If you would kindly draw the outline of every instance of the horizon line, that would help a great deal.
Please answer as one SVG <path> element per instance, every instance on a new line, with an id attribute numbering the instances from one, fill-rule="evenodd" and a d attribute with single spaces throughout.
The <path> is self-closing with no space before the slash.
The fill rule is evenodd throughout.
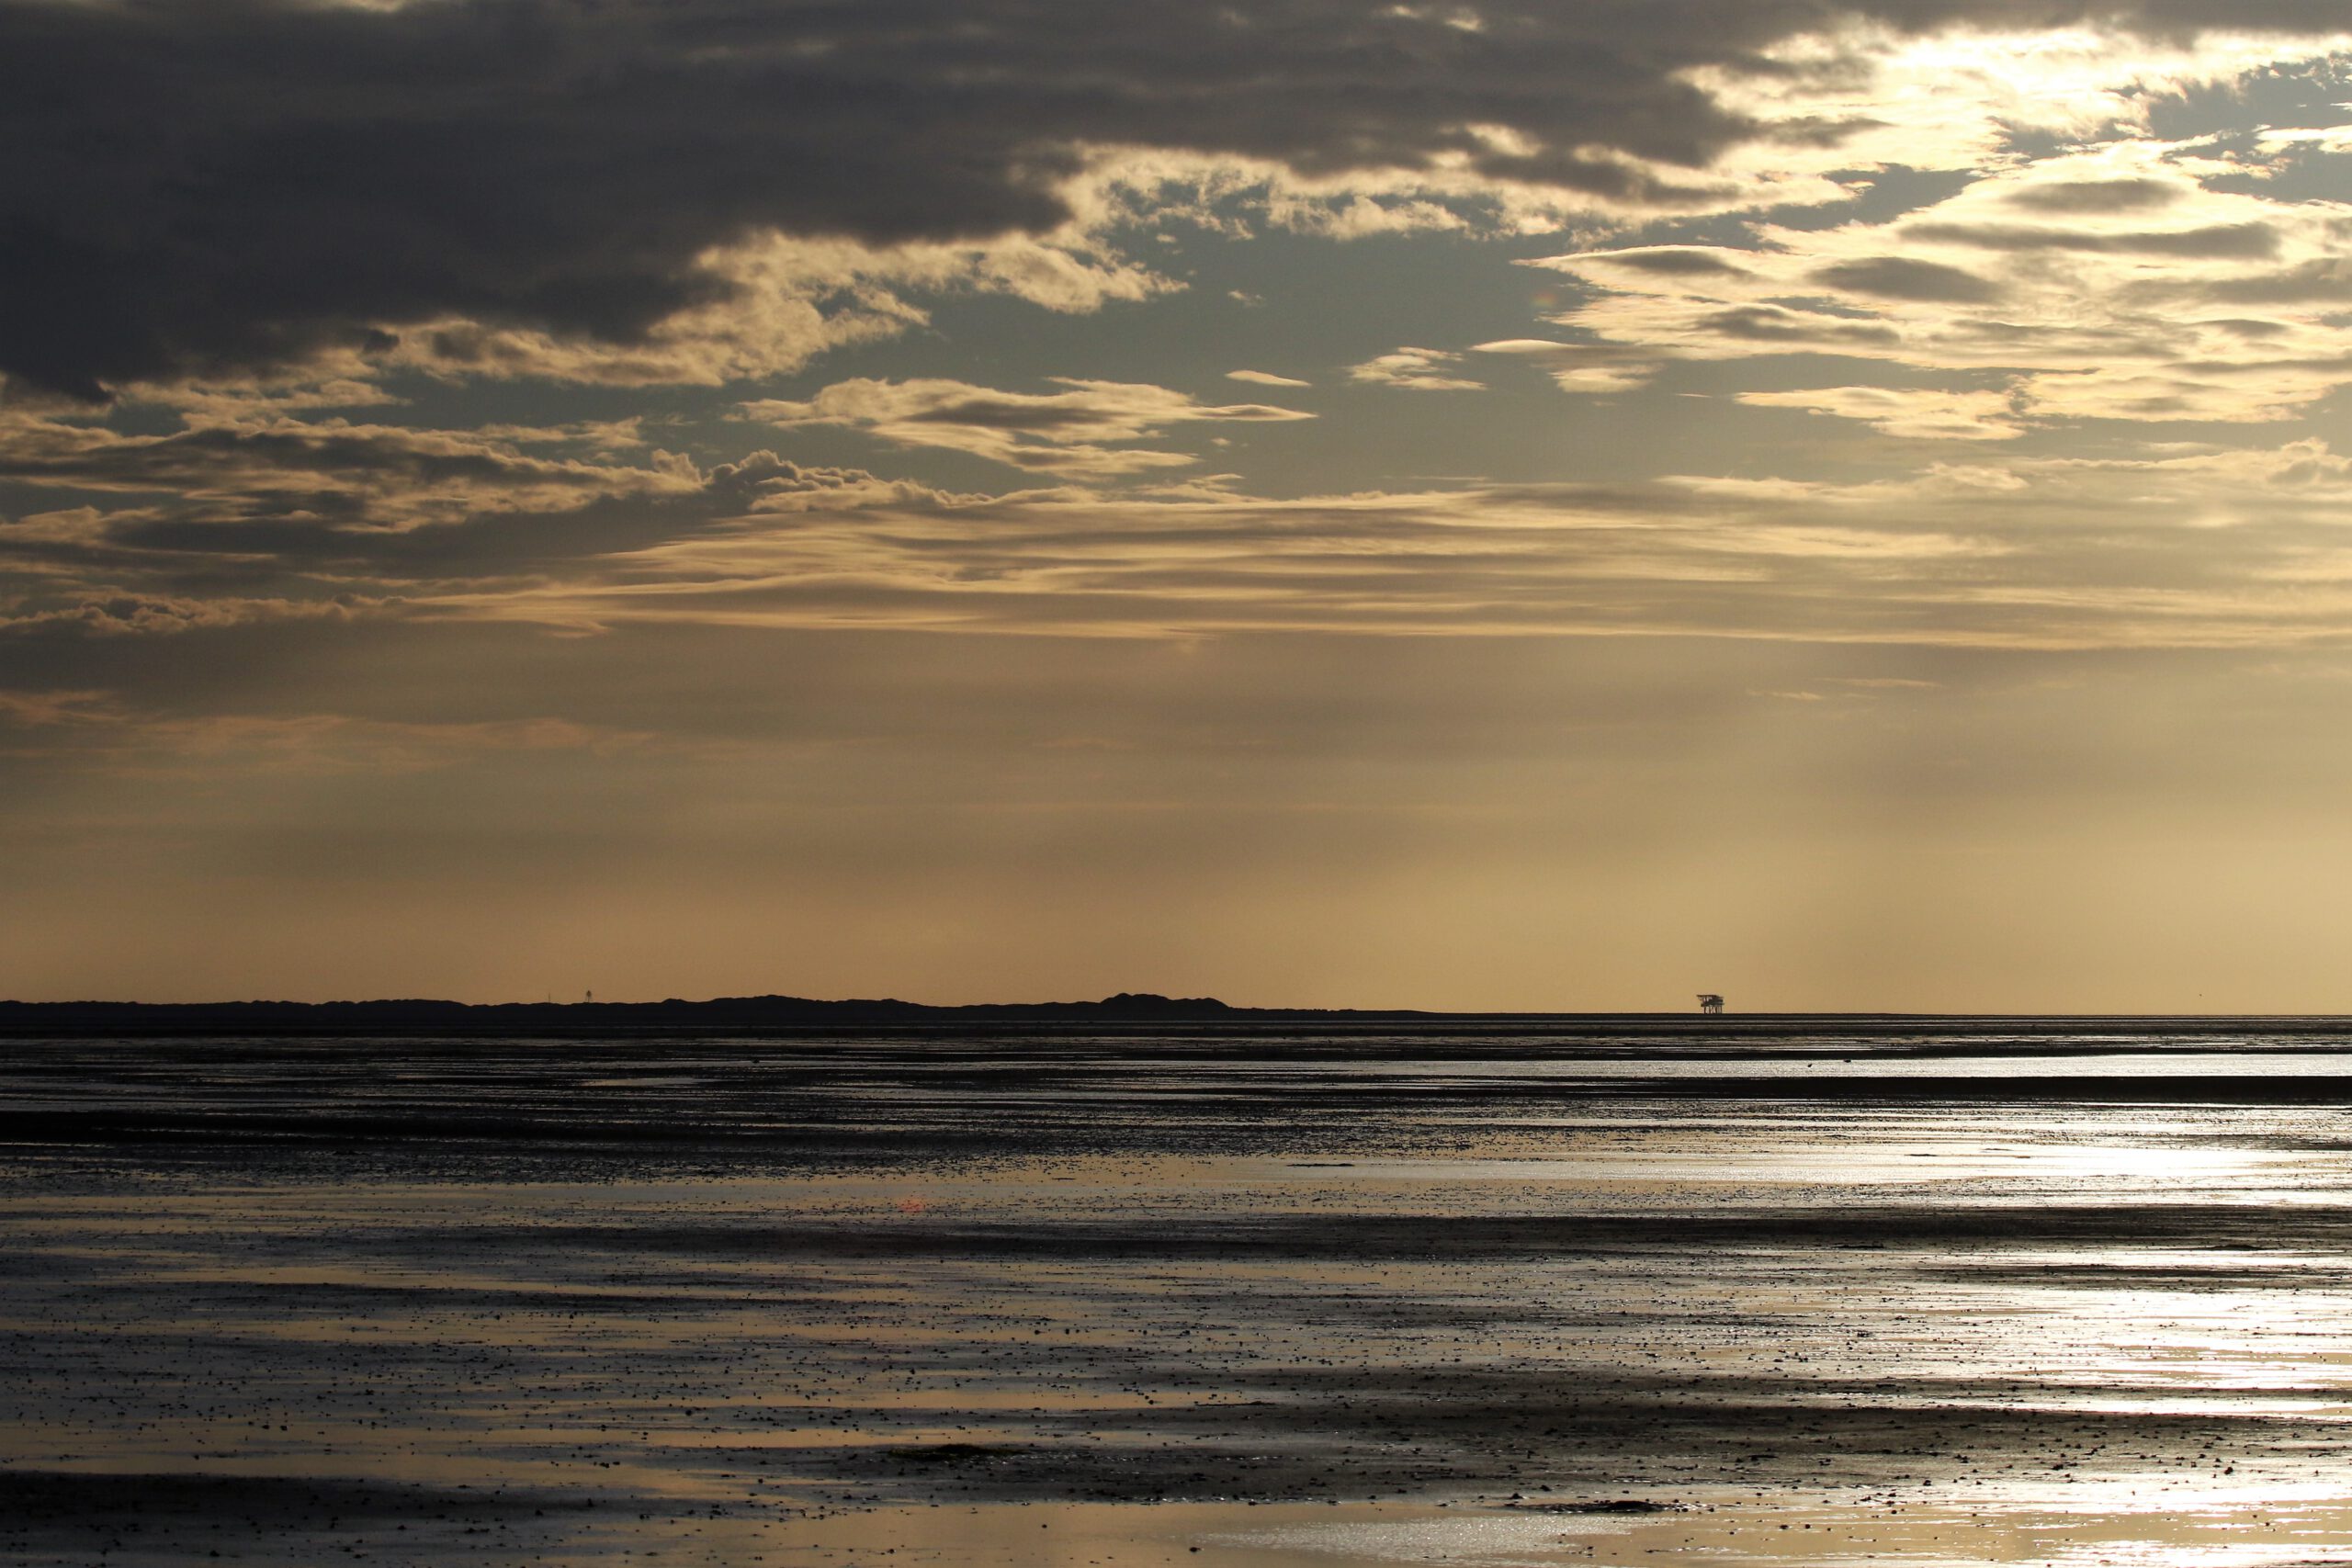
<path id="1" fill-rule="evenodd" d="M 2234 1020 L 2352 1021 L 2352 1012 L 2222 1010 L 1908 1010 L 1880 1008 L 1764 1009 L 1708 1013 L 1694 1008 L 1497 1009 L 1227 1003 L 1212 996 L 1173 997 L 1153 992 L 1118 992 L 1105 998 L 1016 1001 L 921 1002 L 895 997 L 815 998 L 779 993 L 749 993 L 695 998 L 611 999 L 466 1001 L 425 996 L 356 998 L 319 1000 L 266 998 L 156 1001 L 87 997 L 48 999 L 0 998 L 0 1008 L 52 1011 L 73 1010 L 142 1010 L 195 1011 L 396 1009 L 476 1011 L 594 1012 L 738 1008 L 760 1005 L 831 1010 L 889 1009 L 926 1012 L 1095 1011 L 1136 1014 L 1199 1013 L 1507 1019 L 1699 1019 L 1724 1024 L 1740 1020 L 1845 1019 L 1883 1021 L 2083 1021 Z"/>

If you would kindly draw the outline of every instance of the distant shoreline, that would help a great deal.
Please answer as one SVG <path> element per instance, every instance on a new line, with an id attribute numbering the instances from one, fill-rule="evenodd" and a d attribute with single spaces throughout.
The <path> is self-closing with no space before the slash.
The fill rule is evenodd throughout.
<path id="1" fill-rule="evenodd" d="M 2031 1037 L 2096 1032 L 2129 1036 L 2200 1034 L 2253 1027 L 2270 1034 L 2343 1033 L 2352 1020 L 2337 1015 L 1754 1013 L 1706 1016 L 1695 1011 L 1563 1013 L 1236 1007 L 1211 998 L 1172 998 L 1152 993 L 1121 993 L 1100 1000 L 936 1005 L 887 998 L 828 1000 L 775 995 L 696 1000 L 470 1003 L 423 998 L 318 1002 L 268 1001 L 152 1003 L 93 1000 L 41 1002 L 0 1000 L 0 1036 L 387 1035 L 423 1038 L 469 1035 L 631 1034 L 684 1030 L 716 1033 L 890 1029 L 1085 1028 L 1090 1030 L 1218 1026 L 1251 1032 L 1273 1026 L 1342 1033 L 1401 1027 L 1457 1026 L 1482 1035 L 1535 1029 L 1555 1037 L 1667 1033 L 1759 1040 L 1832 1031 L 1861 1039 L 1920 1032 L 1996 1032 Z"/>

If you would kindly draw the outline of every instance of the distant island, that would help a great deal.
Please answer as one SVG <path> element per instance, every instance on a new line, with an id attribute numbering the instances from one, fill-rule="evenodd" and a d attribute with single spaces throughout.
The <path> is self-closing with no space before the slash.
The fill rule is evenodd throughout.
<path id="1" fill-rule="evenodd" d="M 424 998 L 317 1002 L 259 1000 L 195 1003 L 148 1003 L 93 1000 L 35 1002 L 0 1000 L 0 1034 L 344 1034 L 355 1032 L 534 1032 L 544 1031 L 675 1029 L 752 1030 L 775 1028 L 941 1023 L 1100 1022 L 1201 1020 L 1263 1011 L 1234 1008 L 1214 998 L 1173 998 L 1155 993 L 1121 992 L 1099 1000 L 938 1006 L 888 998 L 826 1000 L 775 995 L 691 1000 L 472 1003 Z M 1282 1010 L 1282 1016 L 1312 1016 L 1315 1010 Z"/>

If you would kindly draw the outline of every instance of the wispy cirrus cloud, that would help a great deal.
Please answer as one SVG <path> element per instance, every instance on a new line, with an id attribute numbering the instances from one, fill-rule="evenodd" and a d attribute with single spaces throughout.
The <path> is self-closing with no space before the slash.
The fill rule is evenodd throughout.
<path id="1" fill-rule="evenodd" d="M 2007 440 L 2020 434 L 2024 428 L 2017 417 L 2017 394 L 2004 389 L 1955 390 L 1944 389 L 1858 386 L 1739 392 L 1736 400 L 1751 406 L 1793 408 L 1859 422 L 1892 436 L 1935 440 Z"/>
<path id="2" fill-rule="evenodd" d="M 2292 416 L 2352 378 L 2352 332 L 2337 317 L 2352 276 L 2352 224 L 2336 203 L 2282 200 L 2240 184 L 2248 162 L 2221 160 L 2203 145 L 2132 141 L 2015 164 L 1972 182 L 1952 197 L 1884 222 L 1812 230 L 1759 226 L 1754 246 L 1600 248 L 1536 263 L 1582 279 L 1591 293 L 1555 318 L 1593 340 L 1553 350 L 1658 368 L 1676 360 L 1729 362 L 1804 353 L 2003 383 L 1953 391 L 1940 417 L 1904 385 L 1833 387 L 1818 396 L 1780 389 L 1744 394 L 1750 402 L 1809 408 L 1908 434 L 1981 439 L 2057 420 L 2262 422 Z"/>
<path id="3" fill-rule="evenodd" d="M 922 506 L 935 492 L 860 471 L 797 465 L 763 450 L 708 468 L 642 443 L 630 423 L 450 431 L 271 419 L 191 423 L 169 434 L 127 436 L 99 424 L 18 415 L 0 418 L 0 479 L 33 495 L 55 490 L 81 502 L 0 516 L 0 626 L 111 635 L 180 633 L 297 619 L 343 620 L 408 613 L 417 598 L 455 583 L 515 583 L 581 559 L 692 534 L 723 518 L 822 508 L 838 513 L 868 505 Z M 548 446 L 589 448 L 597 457 L 541 455 Z"/>
<path id="4" fill-rule="evenodd" d="M 247 777 L 362 775 L 379 777 L 433 771 L 497 753 L 580 753 L 605 757 L 662 745 L 660 738 L 648 731 L 548 716 L 498 720 L 443 721 L 398 720 L 335 713 L 212 713 L 195 716 L 149 710 L 111 693 L 81 691 L 0 692 L 0 754 L 23 759 L 55 750 L 107 770 L 134 770 L 151 778 L 188 771 Z"/>
<path id="5" fill-rule="evenodd" d="M 394 528 L 452 521 L 490 512 L 547 510 L 595 495 L 679 493 L 700 482 L 690 463 L 659 457 L 643 467 L 541 456 L 524 450 L 533 436 L 557 433 L 461 431 L 280 417 L 192 421 L 164 435 L 126 434 L 102 424 L 0 413 L 0 479 L 86 491 L 168 494 L 181 514 L 225 521 L 275 515 L 322 524 Z"/>
<path id="6" fill-rule="evenodd" d="M 586 628 L 662 623 L 784 627 L 880 626 L 1013 634 L 1193 637 L 1239 631 L 1576 636 L 1643 634 L 1996 648 L 2233 647 L 2335 642 L 2352 608 L 2352 558 L 2334 520 L 2352 500 L 2352 465 L 2314 441 L 2273 453 L 2214 450 L 2136 460 L 2020 459 L 1935 465 L 1914 478 L 1841 482 L 1689 477 L 1616 486 L 1534 485 L 1274 500 L 1231 492 L 1119 498 L 1051 491 L 740 518 L 661 545 L 576 561 L 560 575 L 444 595 L 425 613 Z"/>
<path id="7" fill-rule="evenodd" d="M 1267 404 L 1210 405 L 1160 386 L 1057 377 L 1049 379 L 1067 389 L 1046 394 L 1005 391 L 945 378 L 888 381 L 862 378 L 828 386 L 808 400 L 763 400 L 742 405 L 748 417 L 787 429 L 825 425 L 862 430 L 901 446 L 933 446 L 957 450 L 1030 471 L 1101 479 L 1187 466 L 1198 460 L 1193 454 L 1125 445 L 1160 436 L 1172 425 L 1195 423 L 1279 423 L 1314 418 L 1310 413 Z"/>
<path id="8" fill-rule="evenodd" d="M 1510 339 L 1477 344 L 1476 353 L 1510 357 L 1539 367 L 1565 391 L 1604 394 L 1632 390 L 1647 383 L 1664 365 L 1664 355 L 1640 347 L 1605 343 L 1567 343 L 1541 339 Z"/>
<path id="9" fill-rule="evenodd" d="M 322 451 L 356 463 L 341 521 L 293 515 L 275 467 L 240 491 L 233 464 L 211 445 L 119 452 L 103 442 L 50 469 L 55 483 L 115 498 L 0 522 L 1 622 L 17 634 L 198 632 L 267 623 L 461 619 L 590 631 L 636 625 L 982 630 L 1007 635 L 1199 636 L 1250 629 L 1363 634 L 1706 636 L 2001 647 L 2281 646 L 2336 639 L 2352 611 L 2352 562 L 2338 521 L 2352 501 L 2352 465 L 2312 437 L 2274 449 L 2207 446 L 2094 459 L 1998 455 L 1894 479 L 1672 477 L 1607 484 L 1529 484 L 1265 498 L 1233 477 L 1133 492 L 1073 486 L 997 494 L 948 492 L 857 469 L 810 468 L 763 451 L 708 468 L 557 464 L 554 482 L 512 444 L 428 476 L 436 496 L 373 492 L 416 451 L 328 430 L 312 483 L 334 482 Z M 1141 435 L 1186 402 L 1163 389 L 1079 383 L 1065 392 L 1012 397 L 962 386 L 892 391 L 897 417 L 949 427 L 948 440 L 1051 438 L 1087 466 L 1118 431 Z M 1836 387 L 1777 399 L 1917 437 L 1999 436 L 2008 406 L 1999 395 Z M 190 473 L 200 452 L 204 493 L 155 495 L 144 487 Z"/>
<path id="10" fill-rule="evenodd" d="M 1485 383 L 1454 373 L 1464 356 L 1453 351 L 1406 346 L 1349 367 L 1348 376 L 1355 382 L 1403 390 L 1433 391 L 1482 390 Z"/>

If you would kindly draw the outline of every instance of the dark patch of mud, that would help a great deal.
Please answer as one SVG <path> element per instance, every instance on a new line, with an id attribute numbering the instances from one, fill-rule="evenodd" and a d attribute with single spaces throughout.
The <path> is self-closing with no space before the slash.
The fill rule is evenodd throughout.
<path id="1" fill-rule="evenodd" d="M 334 1519 L 488 1519 L 544 1514 L 550 1509 L 594 1509 L 595 1497 L 540 1491 L 390 1483 L 351 1479 L 315 1479 L 197 1472 L 121 1473 L 83 1471 L 0 1469 L 0 1517 L 19 1525 L 85 1520 L 98 1515 L 119 1520 L 232 1515 L 257 1524 L 315 1524 Z"/>
<path id="2" fill-rule="evenodd" d="M 2081 1202 L 2009 1208 L 1913 1201 L 1805 1208 L 1498 1216 L 1408 1213 L 1269 1215 L 1232 1213 L 1123 1221 L 1073 1218 L 1050 1224 L 965 1224 L 933 1216 L 904 1223 L 672 1224 L 655 1228 L 548 1224 L 514 1237 L 516 1247 L 571 1252 L 603 1250 L 723 1258 L 1219 1260 L 1467 1260 L 1714 1249 L 1939 1247 L 1961 1244 L 2026 1247 L 2301 1249 L 2352 1247 L 2352 1207 L 2301 1205 L 2286 1213 L 2271 1204 Z M 420 1254 L 438 1252 L 448 1238 L 426 1232 L 411 1243 Z"/>

